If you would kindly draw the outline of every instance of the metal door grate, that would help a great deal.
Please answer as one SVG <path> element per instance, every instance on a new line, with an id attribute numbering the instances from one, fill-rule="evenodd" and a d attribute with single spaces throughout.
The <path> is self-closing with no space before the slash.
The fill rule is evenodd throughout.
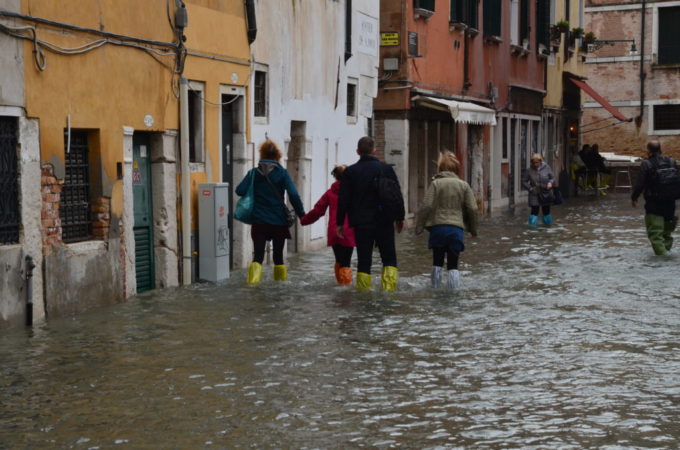
<path id="1" fill-rule="evenodd" d="M 135 264 L 136 272 L 137 292 L 140 293 L 154 288 L 153 242 L 152 241 L 150 227 L 134 227 L 135 247 Z"/>
<path id="2" fill-rule="evenodd" d="M 20 217 L 18 195 L 18 164 L 17 151 L 18 143 L 16 118 L 0 117 L 0 245 L 5 244 L 13 244 L 19 242 L 19 237 Z"/>
<path id="3" fill-rule="evenodd" d="M 92 222 L 91 218 L 90 195 L 88 133 L 84 131 L 71 131 L 70 148 L 65 148 L 65 178 L 62 192 L 60 210 L 63 234 L 62 238 L 64 242 L 75 242 L 85 240 L 91 237 L 91 228 Z M 65 146 L 68 141 L 65 138 Z"/>

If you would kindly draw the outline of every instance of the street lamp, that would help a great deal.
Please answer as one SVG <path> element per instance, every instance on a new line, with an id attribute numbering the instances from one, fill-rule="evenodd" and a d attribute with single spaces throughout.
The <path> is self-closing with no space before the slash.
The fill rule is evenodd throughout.
<path id="1" fill-rule="evenodd" d="M 634 39 L 627 40 L 623 39 L 621 40 L 596 40 L 592 43 L 587 44 L 589 53 L 598 50 L 604 46 L 604 45 L 608 45 L 612 46 L 617 43 L 630 42 L 631 44 L 629 55 L 632 56 L 636 56 L 638 53 L 635 41 Z"/>

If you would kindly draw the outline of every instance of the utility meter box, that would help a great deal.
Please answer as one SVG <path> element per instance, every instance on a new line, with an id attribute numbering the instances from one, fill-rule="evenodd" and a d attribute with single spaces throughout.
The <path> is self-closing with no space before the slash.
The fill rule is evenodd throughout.
<path id="1" fill-rule="evenodd" d="M 230 243 L 229 216 L 229 183 L 209 183 L 199 184 L 198 195 L 199 225 L 199 279 L 216 282 L 229 278 Z"/>

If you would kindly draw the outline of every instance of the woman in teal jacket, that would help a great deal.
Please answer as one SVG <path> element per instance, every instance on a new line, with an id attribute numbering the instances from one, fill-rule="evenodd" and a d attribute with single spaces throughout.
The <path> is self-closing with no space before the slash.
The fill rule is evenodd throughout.
<path id="1" fill-rule="evenodd" d="M 305 216 L 303 204 L 288 172 L 279 164 L 282 154 L 277 145 L 272 140 L 266 140 L 259 148 L 260 160 L 257 167 L 249 171 L 236 189 L 236 194 L 240 196 L 246 195 L 252 181 L 255 201 L 252 216 L 251 236 L 254 247 L 254 260 L 249 266 L 247 282 L 252 285 L 260 282 L 262 275 L 262 263 L 264 259 L 266 242 L 271 240 L 273 244 L 274 278 L 277 281 L 285 281 L 287 277 L 287 272 L 283 257 L 283 251 L 285 240 L 291 238 L 284 199 L 284 193 L 288 192 L 288 197 L 298 217 Z"/>

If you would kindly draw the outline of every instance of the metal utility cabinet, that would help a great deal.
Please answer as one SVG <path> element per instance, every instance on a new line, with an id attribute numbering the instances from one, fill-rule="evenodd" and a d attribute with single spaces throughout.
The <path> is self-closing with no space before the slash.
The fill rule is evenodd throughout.
<path id="1" fill-rule="evenodd" d="M 199 222 L 199 279 L 216 282 L 229 278 L 229 254 L 230 250 L 228 221 L 229 209 L 229 183 L 208 183 L 199 185 L 198 196 Z"/>

